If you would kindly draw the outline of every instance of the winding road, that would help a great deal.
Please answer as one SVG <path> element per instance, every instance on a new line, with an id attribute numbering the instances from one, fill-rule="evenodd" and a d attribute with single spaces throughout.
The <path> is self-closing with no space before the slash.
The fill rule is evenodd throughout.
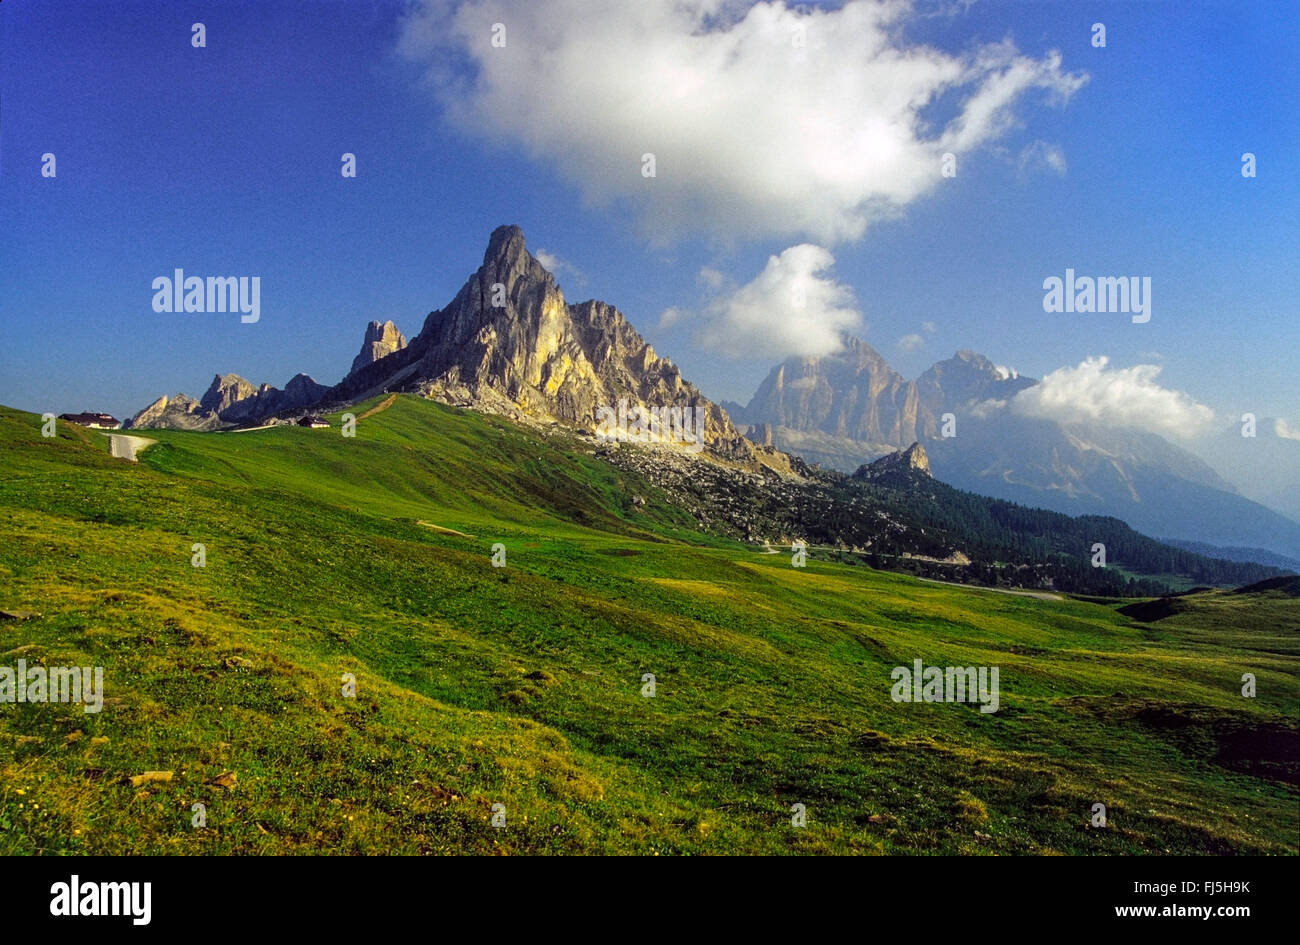
<path id="1" fill-rule="evenodd" d="M 964 584 L 927 578 L 918 576 L 918 580 L 928 583 L 939 584 L 960 587 L 970 590 L 977 590 L 988 591 L 1016 596 L 1021 596 L 1044 600 L 1064 600 L 1063 595 L 1044 591 L 1028 591 L 1003 588 Z"/>

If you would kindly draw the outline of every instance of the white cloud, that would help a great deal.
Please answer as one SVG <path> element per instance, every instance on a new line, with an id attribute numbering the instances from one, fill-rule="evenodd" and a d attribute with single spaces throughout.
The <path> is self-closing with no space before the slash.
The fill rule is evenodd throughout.
<path id="1" fill-rule="evenodd" d="M 1002 399 L 987 399 L 974 404 L 968 408 L 970 415 L 981 419 L 986 418 L 999 411 L 1005 409 L 1007 405 L 1007 401 Z"/>
<path id="2" fill-rule="evenodd" d="M 932 321 L 922 321 L 921 328 L 927 334 L 932 335 L 937 331 L 936 324 Z"/>
<path id="3" fill-rule="evenodd" d="M 1214 422 L 1214 412 L 1208 407 L 1198 403 L 1184 393 L 1159 386 L 1156 381 L 1162 369 L 1159 365 L 1141 364 L 1122 369 L 1109 369 L 1109 359 L 1105 356 L 1086 359 L 1076 367 L 1061 368 L 1048 374 L 1040 383 L 1019 392 L 1010 401 L 1011 409 L 1020 414 L 1068 422 L 1091 421 L 1121 427 L 1130 427 L 1185 439 L 1198 435 Z"/>
<path id="4" fill-rule="evenodd" d="M 898 348 L 906 352 L 912 352 L 924 346 L 925 340 L 920 334 L 913 333 L 902 336 L 897 343 Z"/>
<path id="5" fill-rule="evenodd" d="M 658 326 L 661 330 L 670 328 L 676 325 L 685 317 L 685 313 L 676 306 L 670 306 L 664 310 L 661 314 L 658 322 Z"/>
<path id="6" fill-rule="evenodd" d="M 1060 176 L 1065 176 L 1068 166 L 1063 150 L 1059 146 L 1040 140 L 1036 140 L 1022 149 L 1018 160 L 1019 171 L 1023 174 L 1039 171 L 1050 171 Z"/>
<path id="7" fill-rule="evenodd" d="M 721 289 L 727 280 L 724 274 L 717 270 L 709 267 L 702 267 L 697 276 L 697 284 L 711 291 L 715 292 Z"/>
<path id="8" fill-rule="evenodd" d="M 841 350 L 840 332 L 860 326 L 861 317 L 854 307 L 853 291 L 824 273 L 832 267 L 835 259 L 826 248 L 803 243 L 770 257 L 764 269 L 754 280 L 709 302 L 705 311 L 705 323 L 696 338 L 701 345 L 735 357 L 756 357 L 821 356 Z"/>
<path id="9" fill-rule="evenodd" d="M 585 274 L 576 266 L 571 263 L 544 249 L 539 248 L 533 254 L 540 264 L 558 279 L 566 272 L 571 276 L 580 288 L 588 283 Z"/>
<path id="10" fill-rule="evenodd" d="M 590 202 L 631 201 L 656 239 L 696 231 L 810 238 L 828 245 L 860 236 L 873 222 L 896 216 L 910 203 L 941 185 L 941 155 L 968 153 L 997 139 L 1018 123 L 1013 109 L 1033 90 L 1042 90 L 1053 104 L 1065 101 L 1088 80 L 1085 74 L 1063 72 L 1058 52 L 1035 58 L 1021 54 L 1009 41 L 976 46 L 958 55 L 904 40 L 904 28 L 919 17 L 907 0 L 850 0 L 836 10 L 807 5 L 801 13 L 779 0 L 751 4 L 732 0 L 418 0 L 402 24 L 398 50 L 426 69 L 427 80 L 449 121 L 467 134 L 522 147 L 576 184 Z M 929 108 L 940 101 L 955 114 L 937 127 Z M 656 177 L 641 176 L 645 152 L 656 155 Z M 506 26 L 505 48 L 491 45 L 494 23 Z"/>
<path id="11" fill-rule="evenodd" d="M 1300 428 L 1292 427 L 1284 418 L 1277 418 L 1274 423 L 1274 431 L 1276 436 L 1282 438 L 1300 441 Z"/>

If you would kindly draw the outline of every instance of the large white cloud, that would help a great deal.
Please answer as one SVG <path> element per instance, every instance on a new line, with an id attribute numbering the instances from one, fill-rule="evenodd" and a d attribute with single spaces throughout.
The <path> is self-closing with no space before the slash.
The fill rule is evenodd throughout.
<path id="1" fill-rule="evenodd" d="M 708 304 L 695 338 L 703 346 L 733 357 L 757 357 L 820 356 L 833 353 L 841 349 L 841 332 L 858 327 L 862 318 L 854 306 L 853 291 L 827 274 L 835 259 L 827 249 L 802 243 L 770 258 L 762 271 L 753 281 L 718 296 Z"/>
<path id="2" fill-rule="evenodd" d="M 1155 382 L 1161 371 L 1159 365 L 1141 364 L 1121 369 L 1110 368 L 1108 357 L 1088 358 L 1077 366 L 1060 368 L 1046 375 L 1040 383 L 1019 392 L 1010 401 L 1010 408 L 1019 414 L 1067 422 L 1090 421 L 1114 426 L 1135 428 L 1183 439 L 1196 437 L 1215 421 L 1214 411 L 1182 392 L 1162 387 Z"/>
<path id="3" fill-rule="evenodd" d="M 520 145 L 573 181 L 592 202 L 627 199 L 639 207 L 649 231 L 664 240 L 689 231 L 810 238 L 828 245 L 859 237 L 872 222 L 891 216 L 941 183 L 941 158 L 946 151 L 961 156 L 1002 135 L 1017 122 L 1012 108 L 1029 90 L 1044 90 L 1051 101 L 1065 101 L 1087 78 L 1062 71 L 1059 53 L 1027 57 L 1007 41 L 979 46 L 957 56 L 903 39 L 903 28 L 916 15 L 907 0 L 851 0 L 838 9 L 712 0 L 419 0 L 401 27 L 400 52 L 426 67 L 428 79 L 449 119 L 465 132 Z M 656 155 L 656 177 L 641 176 L 645 152 Z M 492 46 L 495 23 L 504 26 L 504 47 Z M 936 125 L 928 107 L 944 108 L 948 120 Z"/>

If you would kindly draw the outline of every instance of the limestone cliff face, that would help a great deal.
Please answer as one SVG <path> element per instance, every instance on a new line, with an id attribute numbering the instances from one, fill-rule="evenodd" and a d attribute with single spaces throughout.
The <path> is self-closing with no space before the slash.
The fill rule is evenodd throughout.
<path id="1" fill-rule="evenodd" d="M 865 443 L 899 447 L 927 433 L 932 418 L 920 408 L 916 385 L 895 372 L 873 348 L 858 339 L 844 335 L 841 353 L 817 358 L 791 358 L 773 368 L 743 412 L 741 422 L 764 423 L 800 431 L 812 431 Z"/>
<path id="2" fill-rule="evenodd" d="M 234 374 L 217 374 L 208 389 L 200 399 L 200 409 L 206 413 L 220 413 L 234 404 L 258 393 L 258 388 L 243 378 Z"/>
<path id="3" fill-rule="evenodd" d="M 390 319 L 384 322 L 372 321 L 368 325 L 360 352 L 353 360 L 350 373 L 355 373 L 368 366 L 397 351 L 404 349 L 407 345 L 407 340 Z"/>
<path id="4" fill-rule="evenodd" d="M 725 412 L 684 379 L 673 363 L 659 357 L 616 308 L 598 300 L 568 304 L 553 277 L 527 250 L 521 229 L 505 225 L 493 231 L 482 264 L 448 306 L 429 314 L 418 336 L 402 351 L 353 373 L 330 394 L 333 399 L 355 399 L 385 390 L 414 390 L 449 403 L 472 406 L 535 420 L 553 420 L 587 430 L 597 429 L 599 408 L 617 409 L 621 399 L 630 406 L 692 407 L 703 414 L 704 443 L 715 453 L 740 459 L 752 458 L 755 448 L 735 427 Z"/>
<path id="5" fill-rule="evenodd" d="M 754 425 L 771 424 L 775 446 L 846 471 L 865 461 L 900 449 L 919 440 L 936 445 L 941 438 L 944 413 L 952 412 L 967 422 L 973 408 L 982 403 L 1002 404 L 1035 381 L 1000 367 L 973 351 L 965 350 L 933 365 L 915 381 L 907 381 L 867 344 L 846 334 L 842 353 L 818 358 L 793 358 L 773 368 L 745 409 L 733 413 L 740 421 Z"/>

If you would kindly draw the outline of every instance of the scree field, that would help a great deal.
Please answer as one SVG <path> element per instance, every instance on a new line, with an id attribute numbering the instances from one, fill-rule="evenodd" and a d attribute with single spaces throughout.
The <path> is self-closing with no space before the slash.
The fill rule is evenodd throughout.
<path id="1" fill-rule="evenodd" d="M 583 441 L 404 396 L 360 405 L 357 435 L 284 427 L 240 434 L 158 432 L 137 465 L 108 456 L 105 435 L 63 423 L 45 440 L 39 416 L 0 408 L 0 609 L 37 614 L 0 623 L 0 665 L 103 666 L 105 705 L 97 715 L 70 704 L 0 703 L 0 853 L 624 853 L 649 855 L 727 853 L 1296 853 L 1300 835 L 1300 601 L 1293 583 L 1248 593 L 1213 591 L 1152 605 L 1141 621 L 1118 611 L 1133 602 L 1035 599 L 956 587 L 811 558 L 801 570 L 789 556 L 708 537 L 650 485 L 590 455 Z M 892 702 L 890 669 L 924 665 L 1000 667 L 1000 710 L 982 714 L 977 704 Z M 1243 673 L 1256 675 L 1257 697 L 1242 697 Z M 1093 805 L 1106 805 L 1107 827 L 1093 827 Z M 191 566 L 194 543 L 205 545 L 206 567 Z M 506 567 L 491 566 L 493 544 L 505 546 Z M 793 805 L 804 804 L 806 827 L 792 825 Z M 356 697 L 343 696 L 346 673 L 356 676 Z"/>

